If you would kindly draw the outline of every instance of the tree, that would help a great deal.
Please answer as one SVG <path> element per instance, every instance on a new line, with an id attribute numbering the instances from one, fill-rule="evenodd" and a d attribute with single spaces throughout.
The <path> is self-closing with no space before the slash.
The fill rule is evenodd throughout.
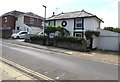
<path id="1" fill-rule="evenodd" d="M 100 32 L 98 31 L 93 31 L 89 30 L 85 32 L 86 39 L 92 39 L 94 34 L 96 36 L 98 37 L 100 34 Z"/>
<path id="2" fill-rule="evenodd" d="M 69 31 L 62 26 L 47 26 L 45 29 L 45 33 L 49 36 L 50 33 L 56 33 L 54 32 L 59 31 L 61 36 L 70 35 Z"/>
<path id="3" fill-rule="evenodd" d="M 104 30 L 106 30 L 114 32 L 120 33 L 120 28 L 116 28 L 110 27 L 104 27 Z"/>

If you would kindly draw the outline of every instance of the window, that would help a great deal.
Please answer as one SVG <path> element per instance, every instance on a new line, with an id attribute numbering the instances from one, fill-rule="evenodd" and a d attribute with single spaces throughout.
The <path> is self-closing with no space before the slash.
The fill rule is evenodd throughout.
<path id="1" fill-rule="evenodd" d="M 55 26 L 55 21 L 50 21 L 50 25 Z"/>
<path id="2" fill-rule="evenodd" d="M 21 32 L 23 33 L 19 33 L 22 34 L 27 34 L 27 32 Z"/>
<path id="3" fill-rule="evenodd" d="M 8 20 L 8 18 L 7 17 L 4 18 L 5 20 L 6 23 Z"/>
<path id="4" fill-rule="evenodd" d="M 84 35 L 83 32 L 74 32 L 74 36 L 83 38 Z"/>
<path id="5" fill-rule="evenodd" d="M 76 27 L 82 27 L 82 20 L 83 19 L 80 18 L 76 19 Z"/>
<path id="6" fill-rule="evenodd" d="M 20 30 L 18 26 L 17 29 L 18 30 Z"/>
<path id="7" fill-rule="evenodd" d="M 30 18 L 30 24 L 33 24 L 34 22 L 34 18 Z"/>
<path id="8" fill-rule="evenodd" d="M 27 28 L 27 32 L 29 32 L 29 28 Z"/>
<path id="9" fill-rule="evenodd" d="M 82 37 L 82 33 L 75 33 L 75 36 L 78 37 Z"/>

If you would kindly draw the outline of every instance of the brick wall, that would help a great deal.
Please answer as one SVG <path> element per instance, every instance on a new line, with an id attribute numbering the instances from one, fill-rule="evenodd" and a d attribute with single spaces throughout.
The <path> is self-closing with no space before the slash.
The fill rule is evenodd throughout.
<path id="1" fill-rule="evenodd" d="M 12 30 L 15 29 L 15 17 L 13 16 L 3 16 L 2 19 L 2 27 L 11 27 Z M 7 22 L 5 18 L 7 17 Z"/>
<path id="2" fill-rule="evenodd" d="M 40 19 L 34 18 L 33 24 L 37 24 L 41 25 L 42 24 L 42 20 Z M 30 24 L 30 17 L 26 16 L 24 18 L 24 23 Z"/>
<path id="3" fill-rule="evenodd" d="M 30 21 L 30 17 L 25 16 L 24 19 L 24 23 L 28 23 L 29 25 Z"/>
<path id="4" fill-rule="evenodd" d="M 12 30 L 15 29 L 15 17 L 13 16 L 3 16 L 1 19 L 1 25 L 0 23 L 1 26 L 0 27 L 4 28 L 9 27 L 10 27 L 10 29 L 6 29 L 0 30 L 0 37 L 5 38 L 10 38 L 11 34 L 12 34 Z"/>
<path id="5" fill-rule="evenodd" d="M 2 27 L 2 17 L 0 17 L 0 27 Z"/>

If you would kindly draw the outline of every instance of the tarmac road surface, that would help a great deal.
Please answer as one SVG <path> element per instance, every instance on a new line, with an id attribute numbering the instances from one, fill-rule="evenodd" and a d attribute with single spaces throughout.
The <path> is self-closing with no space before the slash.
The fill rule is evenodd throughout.
<path id="1" fill-rule="evenodd" d="M 109 64 L 101 62 L 94 61 L 87 59 L 82 58 L 73 56 L 72 55 L 68 55 L 60 53 L 58 53 L 50 51 L 33 48 L 25 46 L 16 45 L 12 45 L 4 43 L 3 43 L 0 48 L 2 48 L 2 57 L 8 60 L 16 63 L 34 71 L 44 75 L 55 80 L 118 80 L 118 66 L 116 65 Z"/>

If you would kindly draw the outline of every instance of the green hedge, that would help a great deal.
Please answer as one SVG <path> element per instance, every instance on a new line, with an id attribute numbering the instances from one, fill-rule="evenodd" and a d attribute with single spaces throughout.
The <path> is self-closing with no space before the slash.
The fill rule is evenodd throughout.
<path id="1" fill-rule="evenodd" d="M 98 37 L 100 34 L 100 32 L 99 31 L 95 31 L 89 30 L 85 32 L 86 39 L 91 39 L 93 36 L 94 35 Z"/>
<path id="2" fill-rule="evenodd" d="M 120 33 L 120 28 L 116 28 L 110 27 L 104 27 L 104 30 L 106 30 L 114 32 Z"/>
<path id="3" fill-rule="evenodd" d="M 64 42 L 77 43 L 83 43 L 81 42 L 86 40 L 83 38 L 70 36 L 63 36 L 65 37 L 56 36 L 55 39 L 57 42 Z"/>
<path id="4" fill-rule="evenodd" d="M 44 39 L 48 38 L 48 36 L 40 35 L 32 35 L 34 36 L 30 36 L 31 41 L 35 41 L 46 40 Z"/>

